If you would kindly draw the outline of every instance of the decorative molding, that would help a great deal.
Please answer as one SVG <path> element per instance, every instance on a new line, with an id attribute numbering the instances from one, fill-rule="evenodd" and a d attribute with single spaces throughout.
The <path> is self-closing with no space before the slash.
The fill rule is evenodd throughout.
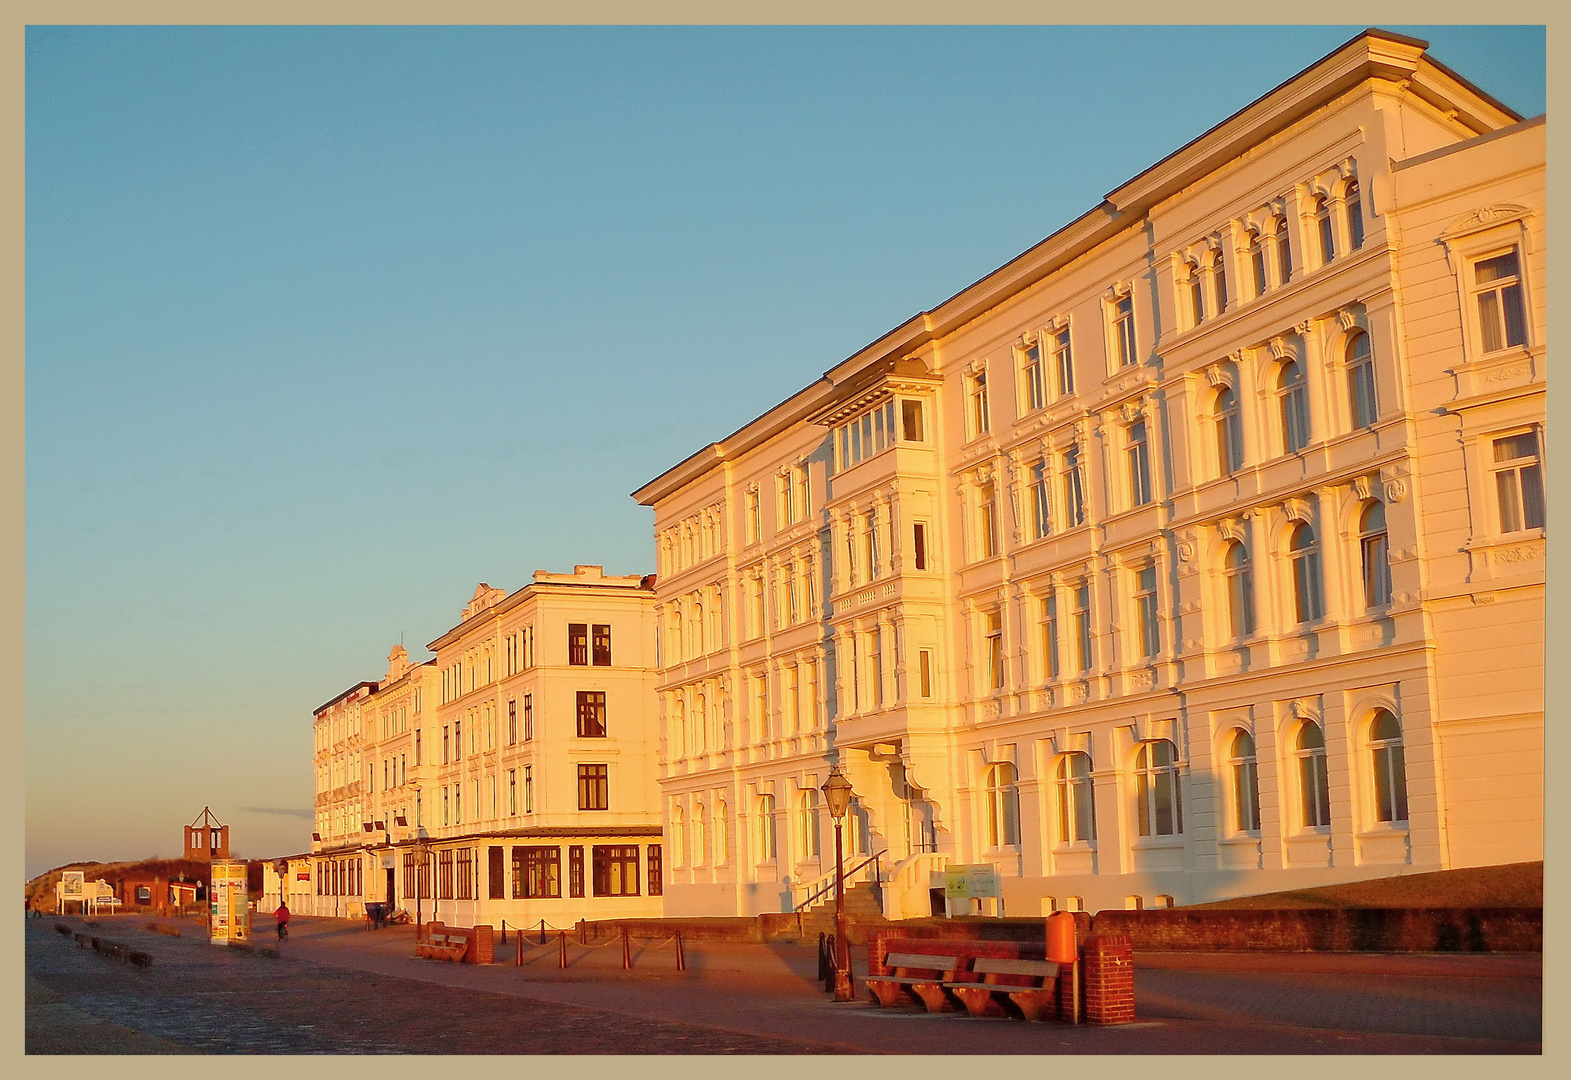
<path id="1" fill-rule="evenodd" d="M 1440 234 L 1440 240 L 1447 241 L 1492 227 L 1526 219 L 1534 213 L 1530 208 L 1516 204 L 1504 203 L 1474 209 L 1456 220 Z"/>
<path id="2" fill-rule="evenodd" d="M 1219 534 L 1227 540 L 1241 542 L 1245 541 L 1246 533 L 1241 521 L 1237 519 L 1224 519 L 1218 522 L 1217 527 Z"/>
<path id="3" fill-rule="evenodd" d="M 1312 518 L 1309 504 L 1306 500 L 1295 498 L 1290 498 L 1281 503 L 1281 512 L 1290 520 L 1312 524 Z"/>
<path id="4" fill-rule="evenodd" d="M 973 377 L 986 371 L 987 366 L 987 362 L 986 358 L 977 357 L 967 363 L 965 370 L 968 375 Z"/>
<path id="5" fill-rule="evenodd" d="M 1352 488 L 1357 498 L 1361 501 L 1367 501 L 1371 496 L 1371 482 L 1369 476 L 1358 476 L 1352 482 Z"/>
<path id="6" fill-rule="evenodd" d="M 1187 540 L 1178 544 L 1178 552 L 1180 561 L 1187 563 L 1193 561 L 1195 554 L 1195 545 Z"/>
<path id="7" fill-rule="evenodd" d="M 1385 481 L 1384 488 L 1385 501 L 1389 504 L 1400 503 L 1406 496 L 1408 492 L 1407 482 L 1399 477 Z"/>
<path id="8" fill-rule="evenodd" d="M 1337 311 L 1337 317 L 1341 327 L 1345 331 L 1350 330 L 1357 324 L 1357 314 L 1352 307 L 1343 307 Z"/>

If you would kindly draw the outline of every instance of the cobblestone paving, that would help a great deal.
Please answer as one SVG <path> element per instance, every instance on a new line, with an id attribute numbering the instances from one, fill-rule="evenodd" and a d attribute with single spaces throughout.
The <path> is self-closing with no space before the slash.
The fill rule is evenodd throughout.
<path id="1" fill-rule="evenodd" d="M 191 939 L 141 940 L 148 936 L 118 931 L 118 939 L 133 939 L 155 956 L 152 968 L 144 971 L 96 954 L 53 932 L 51 922 L 36 919 L 27 926 L 27 968 L 35 979 L 90 1016 L 207 1054 L 476 1054 L 787 1054 L 844 1052 L 839 1048 L 814 1042 L 749 1035 L 690 1024 L 633 1017 L 575 1005 L 542 1002 L 379 975 L 331 969 L 307 962 L 239 953 Z M 29 1032 L 29 1051 L 50 1052 Z"/>

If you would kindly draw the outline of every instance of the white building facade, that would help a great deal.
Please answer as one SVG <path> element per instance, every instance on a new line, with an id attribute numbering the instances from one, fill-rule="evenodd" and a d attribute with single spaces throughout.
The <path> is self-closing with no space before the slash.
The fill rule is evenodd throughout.
<path id="1" fill-rule="evenodd" d="M 1542 858 L 1545 261 L 1544 124 L 1512 113 L 1400 36 L 1369 31 L 1108 195 L 1104 203 L 999 270 L 871 344 L 768 413 L 677 465 L 634 494 L 656 517 L 661 792 L 667 832 L 666 909 L 673 916 L 790 910 L 832 869 L 833 840 L 816 791 L 838 763 L 857 791 L 847 837 L 853 866 L 876 854 L 889 916 L 928 915 L 945 864 L 992 863 L 1001 873 L 1006 913 L 1175 904 L 1398 873 Z"/>
<path id="2" fill-rule="evenodd" d="M 313 842 L 311 900 L 303 913 L 358 917 L 371 902 L 450 924 L 569 927 L 581 919 L 658 916 L 662 912 L 663 846 L 653 757 L 655 741 L 652 592 L 647 578 L 606 576 L 600 566 L 577 566 L 570 575 L 537 571 L 530 584 L 510 594 L 481 583 L 456 626 L 430 644 L 434 659 L 412 666 L 401 646 L 393 650 L 384 682 L 359 684 L 318 711 L 319 757 L 319 817 L 328 824 Z"/>

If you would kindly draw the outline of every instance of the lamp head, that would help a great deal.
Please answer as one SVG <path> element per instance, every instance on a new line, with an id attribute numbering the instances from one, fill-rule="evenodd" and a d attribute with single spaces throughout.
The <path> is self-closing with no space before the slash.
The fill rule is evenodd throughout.
<path id="1" fill-rule="evenodd" d="M 852 784 L 840 771 L 837 764 L 832 770 L 821 789 L 824 794 L 829 811 L 833 819 L 837 821 L 843 818 L 848 810 L 853 790 Z"/>

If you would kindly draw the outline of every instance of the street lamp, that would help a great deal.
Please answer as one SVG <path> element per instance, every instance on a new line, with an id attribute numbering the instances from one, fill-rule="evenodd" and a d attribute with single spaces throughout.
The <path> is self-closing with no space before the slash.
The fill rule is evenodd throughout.
<path id="1" fill-rule="evenodd" d="M 414 847 L 416 870 L 415 874 L 414 889 L 417 901 L 416 936 L 419 940 L 419 929 L 423 924 L 423 891 L 419 878 L 420 871 L 425 869 L 425 857 L 429 850 L 426 844 L 417 843 Z"/>
<path id="2" fill-rule="evenodd" d="M 834 821 L 836 865 L 835 913 L 836 941 L 834 963 L 834 1001 L 845 1002 L 855 1000 L 851 981 L 850 960 L 843 903 L 843 854 L 842 833 L 843 819 L 849 807 L 853 788 L 851 783 L 835 765 L 822 788 L 829 811 Z"/>

